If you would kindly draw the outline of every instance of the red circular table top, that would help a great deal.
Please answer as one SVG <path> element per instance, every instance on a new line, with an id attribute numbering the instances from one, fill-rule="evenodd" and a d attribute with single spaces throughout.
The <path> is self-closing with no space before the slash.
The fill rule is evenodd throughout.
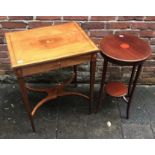
<path id="1" fill-rule="evenodd" d="M 138 38 L 138 37 L 130 35 L 110 35 L 102 39 L 100 43 L 100 47 L 102 54 L 110 58 L 118 61 L 129 62 L 137 62 L 145 60 L 151 55 L 151 49 L 148 44 L 148 43 L 143 40 Z"/>

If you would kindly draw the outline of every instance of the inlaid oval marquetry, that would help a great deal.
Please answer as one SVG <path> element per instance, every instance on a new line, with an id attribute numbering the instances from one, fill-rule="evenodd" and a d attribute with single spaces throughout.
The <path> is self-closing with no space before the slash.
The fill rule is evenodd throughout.
<path id="1" fill-rule="evenodd" d="M 124 49 L 128 49 L 130 46 L 130 45 L 126 43 L 122 43 L 121 42 L 120 47 Z"/>

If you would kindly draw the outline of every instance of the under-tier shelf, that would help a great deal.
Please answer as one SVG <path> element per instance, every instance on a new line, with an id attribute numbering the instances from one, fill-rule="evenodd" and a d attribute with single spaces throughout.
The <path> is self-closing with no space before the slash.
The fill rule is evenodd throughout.
<path id="1" fill-rule="evenodd" d="M 127 95 L 128 91 L 128 90 L 127 86 L 123 83 L 119 82 L 112 82 L 108 83 L 105 87 L 105 90 L 108 95 L 115 97 L 122 97 L 126 95 Z"/>

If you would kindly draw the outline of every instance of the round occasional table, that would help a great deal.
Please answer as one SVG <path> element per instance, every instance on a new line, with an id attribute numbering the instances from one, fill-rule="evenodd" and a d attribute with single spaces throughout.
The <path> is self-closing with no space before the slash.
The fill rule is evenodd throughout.
<path id="1" fill-rule="evenodd" d="M 127 103 L 127 109 L 126 114 L 127 120 L 129 117 L 129 113 L 131 102 L 135 88 L 137 81 L 138 77 L 139 77 L 143 62 L 151 55 L 151 49 L 148 44 L 148 43 L 143 40 L 138 38 L 138 37 L 130 35 L 110 35 L 102 39 L 99 46 L 100 46 L 101 53 L 104 59 L 103 65 L 102 78 L 99 93 L 99 100 L 96 107 L 96 112 L 97 112 L 102 102 L 103 90 L 109 95 L 115 97 L 123 97 L 123 98 Z M 131 75 L 128 86 L 121 82 L 113 82 L 107 83 L 105 86 L 106 75 L 108 62 L 109 62 L 120 65 L 128 66 L 132 66 L 132 70 Z"/>

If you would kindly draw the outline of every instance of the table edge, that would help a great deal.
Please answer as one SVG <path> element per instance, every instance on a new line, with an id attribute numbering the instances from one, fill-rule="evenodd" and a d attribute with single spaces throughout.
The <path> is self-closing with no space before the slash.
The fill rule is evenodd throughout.
<path id="1" fill-rule="evenodd" d="M 7 44 L 8 49 L 9 57 L 11 61 L 11 68 L 13 69 L 20 68 L 32 65 L 39 64 L 40 62 L 40 64 L 48 62 L 53 61 L 59 60 L 65 58 L 63 59 L 68 58 L 69 58 L 68 56 L 64 57 L 56 58 L 51 60 L 47 60 L 39 62 L 29 62 L 22 65 L 23 64 L 17 64 L 17 63 L 14 53 L 14 49 L 11 41 L 11 37 L 10 33 L 12 32 L 8 32 L 4 34 L 6 35 L 5 36 Z M 86 38 L 86 39 L 91 45 L 93 49 L 90 51 L 83 53 L 86 54 L 87 54 L 99 51 L 98 47 L 95 44 L 91 39 L 81 27 L 77 22 L 73 21 L 74 22 L 62 23 L 65 24 L 74 23 L 74 24 L 79 31 L 80 31 L 84 38 Z M 69 57 L 72 57 L 81 55 L 83 54 L 78 54 L 80 55 L 72 55 Z M 41 29 L 46 27 L 40 27 L 41 28 L 34 28 L 37 29 Z M 47 27 L 51 27 L 52 26 L 47 26 Z M 59 25 L 55 25 L 53 26 L 57 26 Z M 30 29 L 33 30 L 35 29 Z M 60 25 L 62 25 L 61 23 Z M 18 32 L 20 32 L 19 30 Z"/>

